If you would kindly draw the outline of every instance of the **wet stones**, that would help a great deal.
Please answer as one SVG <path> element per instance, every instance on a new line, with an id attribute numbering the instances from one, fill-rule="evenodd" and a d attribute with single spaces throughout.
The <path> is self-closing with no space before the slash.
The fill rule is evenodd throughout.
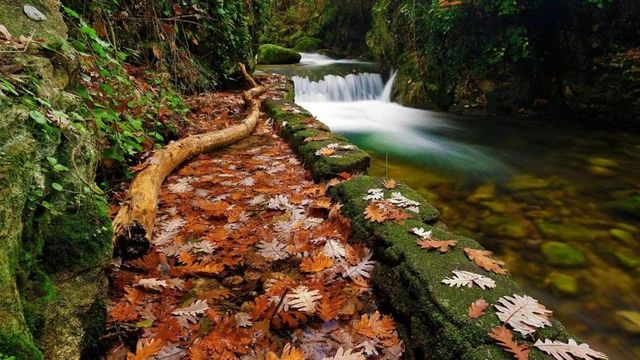
<path id="1" fill-rule="evenodd" d="M 578 294 L 579 288 L 578 281 L 572 276 L 563 273 L 557 272 L 551 272 L 547 277 L 544 282 L 547 286 L 551 287 L 553 291 L 562 295 L 567 296 L 572 296 Z"/>
<path id="2" fill-rule="evenodd" d="M 545 242 L 540 248 L 546 262 L 552 265 L 567 267 L 573 267 L 585 264 L 586 260 L 582 252 L 569 244 L 555 241 Z"/>
<path id="3" fill-rule="evenodd" d="M 502 216 L 490 216 L 481 220 L 480 227 L 482 232 L 487 235 L 498 237 L 521 238 L 526 237 L 528 233 L 528 228 L 526 223 L 513 218 Z"/>

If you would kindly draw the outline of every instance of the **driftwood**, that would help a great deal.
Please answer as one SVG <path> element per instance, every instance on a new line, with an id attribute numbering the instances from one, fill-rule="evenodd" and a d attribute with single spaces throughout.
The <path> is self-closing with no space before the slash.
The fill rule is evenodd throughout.
<path id="1" fill-rule="evenodd" d="M 236 125 L 221 130 L 186 137 L 170 144 L 158 151 L 148 160 L 147 165 L 135 178 L 131 184 L 127 196 L 113 221 L 114 237 L 114 251 L 116 255 L 128 258 L 135 258 L 143 255 L 149 250 L 156 214 L 158 195 L 162 184 L 168 175 L 178 166 L 191 157 L 234 143 L 249 136 L 254 129 L 260 117 L 261 100 L 257 97 L 267 89 L 255 83 L 242 64 L 240 68 L 245 78 L 250 84 L 255 85 L 252 89 L 244 92 L 243 97 L 249 112 L 242 124 Z"/>

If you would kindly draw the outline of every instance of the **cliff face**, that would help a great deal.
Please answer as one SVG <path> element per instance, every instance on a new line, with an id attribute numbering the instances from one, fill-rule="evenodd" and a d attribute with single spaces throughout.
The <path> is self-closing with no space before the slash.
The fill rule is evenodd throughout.
<path id="1" fill-rule="evenodd" d="M 640 111 L 640 25 L 635 21 L 640 15 L 640 3 L 628 0 L 615 2 L 590 0 L 535 1 L 519 2 L 504 0 L 496 1 L 456 2 L 446 1 L 420 2 L 400 0 L 378 0 L 373 9 L 373 26 L 368 35 L 368 45 L 374 57 L 388 66 L 399 70 L 395 93 L 396 99 L 405 104 L 418 107 L 451 111 L 471 115 L 510 114 L 529 115 L 549 112 L 580 116 L 595 120 L 616 117 L 623 120 L 636 122 Z"/>

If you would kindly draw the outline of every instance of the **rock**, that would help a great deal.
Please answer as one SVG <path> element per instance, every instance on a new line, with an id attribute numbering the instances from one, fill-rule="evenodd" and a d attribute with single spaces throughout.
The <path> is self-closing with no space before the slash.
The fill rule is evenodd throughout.
<path id="1" fill-rule="evenodd" d="M 322 40 L 312 37 L 307 36 L 303 36 L 296 42 L 293 48 L 295 51 L 302 52 L 312 52 L 317 50 L 322 44 Z"/>
<path id="2" fill-rule="evenodd" d="M 636 311 L 625 310 L 615 311 L 615 318 L 619 325 L 626 331 L 633 334 L 640 334 L 640 312 Z"/>
<path id="3" fill-rule="evenodd" d="M 579 288 L 577 280 L 573 277 L 559 272 L 550 272 L 545 280 L 545 284 L 551 286 L 552 289 L 560 294 L 569 296 L 574 295 L 578 293 Z"/>
<path id="4" fill-rule="evenodd" d="M 632 234 L 627 231 L 620 229 L 615 228 L 609 230 L 609 234 L 614 237 L 614 238 L 623 242 L 628 245 L 630 245 L 634 242 L 634 238 Z"/>
<path id="5" fill-rule="evenodd" d="M 496 213 L 503 213 L 508 211 L 508 206 L 505 204 L 500 202 L 494 201 L 486 201 L 481 203 L 481 205 L 487 208 L 493 212 Z"/>
<path id="6" fill-rule="evenodd" d="M 517 191 L 546 188 L 550 186 L 550 181 L 545 179 L 535 177 L 531 175 L 519 175 L 514 177 L 505 185 L 509 190 L 513 191 Z"/>
<path id="7" fill-rule="evenodd" d="M 598 166 L 589 166 L 589 171 L 593 174 L 606 177 L 612 177 L 617 175 L 618 174 L 614 171 L 606 167 Z"/>
<path id="8" fill-rule="evenodd" d="M 552 265 L 570 267 L 582 265 L 586 262 L 584 255 L 579 250 L 568 244 L 554 241 L 544 243 L 541 247 L 541 251 L 545 259 L 545 261 Z"/>
<path id="9" fill-rule="evenodd" d="M 260 46 L 257 57 L 258 64 L 295 64 L 300 62 L 301 56 L 299 53 L 293 50 L 276 45 L 270 44 L 265 44 Z"/>
<path id="10" fill-rule="evenodd" d="M 606 207 L 612 210 L 628 215 L 635 217 L 640 218 L 640 195 L 634 195 L 617 200 L 606 203 Z"/>
<path id="11" fill-rule="evenodd" d="M 485 200 L 490 200 L 494 198 L 496 189 L 494 184 L 485 184 L 478 187 L 467 199 L 467 201 L 472 202 L 479 202 Z"/>
<path id="12" fill-rule="evenodd" d="M 47 19 L 45 15 L 39 10 L 35 7 L 27 4 L 28 5 L 24 5 L 23 10 L 27 17 L 34 21 L 44 21 Z"/>
<path id="13" fill-rule="evenodd" d="M 632 270 L 640 267 L 640 257 L 635 255 L 629 250 L 624 249 L 622 250 L 618 250 L 614 252 L 614 255 L 620 264 L 621 265 L 626 268 Z"/>
<path id="14" fill-rule="evenodd" d="M 568 241 L 582 242 L 587 241 L 594 241 L 606 239 L 610 236 L 607 231 L 590 229 L 576 224 L 572 224 L 543 221 L 545 220 L 540 220 L 535 223 L 543 236 Z"/>
<path id="15" fill-rule="evenodd" d="M 499 237 L 522 238 L 528 234 L 527 223 L 518 220 L 513 218 L 501 216 L 489 216 L 481 221 L 480 226 L 481 231 L 487 235 Z"/>
<path id="16" fill-rule="evenodd" d="M 594 166 L 610 168 L 611 167 L 617 167 L 618 163 L 614 160 L 606 158 L 598 157 L 594 157 L 596 158 L 591 158 L 589 159 L 589 163 Z"/>

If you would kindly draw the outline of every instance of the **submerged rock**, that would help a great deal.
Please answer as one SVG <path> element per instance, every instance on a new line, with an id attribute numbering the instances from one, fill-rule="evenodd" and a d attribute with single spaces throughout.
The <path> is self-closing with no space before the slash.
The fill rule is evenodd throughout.
<path id="1" fill-rule="evenodd" d="M 632 270 L 640 267 L 640 256 L 637 256 L 629 250 L 624 249 L 620 250 L 614 252 L 614 255 L 620 264 L 621 265 L 626 268 Z"/>
<path id="2" fill-rule="evenodd" d="M 609 235 L 607 231 L 590 229 L 581 225 L 543 221 L 541 220 L 536 222 L 537 227 L 544 237 L 554 238 L 571 241 L 594 241 L 606 239 Z"/>
<path id="3" fill-rule="evenodd" d="M 636 311 L 616 311 L 615 316 L 616 320 L 621 327 L 626 331 L 633 334 L 640 334 L 640 312 Z"/>
<path id="4" fill-rule="evenodd" d="M 612 177 L 617 175 L 618 174 L 614 171 L 606 167 L 598 166 L 591 166 L 590 165 L 589 170 L 592 174 L 607 177 Z"/>
<path id="5" fill-rule="evenodd" d="M 541 251 L 545 259 L 545 261 L 552 265 L 570 267 L 582 265 L 586 262 L 585 258 L 582 252 L 570 245 L 565 243 L 554 241 L 544 243 L 541 247 Z"/>
<path id="6" fill-rule="evenodd" d="M 481 221 L 480 226 L 481 231 L 485 234 L 498 237 L 521 238 L 525 237 L 528 233 L 528 227 L 526 223 L 513 218 L 502 216 L 489 216 Z"/>
<path id="7" fill-rule="evenodd" d="M 545 280 L 545 284 L 550 286 L 554 291 L 559 293 L 563 295 L 567 295 L 569 296 L 577 294 L 579 290 L 578 282 L 574 277 L 558 272 L 550 272 Z"/>
<path id="8" fill-rule="evenodd" d="M 478 187 L 467 199 L 467 201 L 472 202 L 478 202 L 486 200 L 490 200 L 494 198 L 496 189 L 494 184 L 485 184 Z"/>
<path id="9" fill-rule="evenodd" d="M 540 189 L 549 187 L 551 183 L 549 180 L 536 177 L 529 175 L 520 175 L 513 178 L 505 185 L 509 190 L 514 191 L 518 191 L 536 189 Z"/>
<path id="10" fill-rule="evenodd" d="M 630 196 L 606 203 L 606 207 L 617 212 L 636 217 L 640 219 L 640 195 L 633 195 L 635 196 Z"/>
<path id="11" fill-rule="evenodd" d="M 618 163 L 615 161 L 611 159 L 599 157 L 594 157 L 596 158 L 591 158 L 589 159 L 589 163 L 594 166 L 603 167 L 609 167 L 607 168 L 613 167 L 617 167 Z"/>
<path id="12" fill-rule="evenodd" d="M 620 229 L 614 228 L 616 229 L 611 229 L 609 230 L 609 234 L 614 237 L 614 238 L 623 242 L 629 245 L 633 243 L 634 241 L 634 236 L 630 233 L 627 231 Z"/>

